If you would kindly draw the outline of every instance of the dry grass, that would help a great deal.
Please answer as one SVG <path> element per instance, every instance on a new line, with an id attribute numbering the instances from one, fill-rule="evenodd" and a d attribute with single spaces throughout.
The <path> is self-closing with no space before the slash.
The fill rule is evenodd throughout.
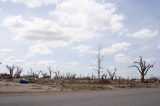
<path id="1" fill-rule="evenodd" d="M 74 91 L 75 89 L 76 91 L 83 90 L 107 90 L 111 89 L 124 88 L 147 88 L 156 87 L 160 87 L 160 84 L 159 83 L 155 84 L 157 83 L 145 83 L 137 82 L 123 81 L 121 82 L 117 81 L 113 81 L 105 80 L 98 82 L 100 81 L 94 80 L 67 80 L 63 81 L 63 87 L 61 84 L 62 81 L 60 80 L 45 80 L 41 79 L 36 81 L 33 83 L 44 85 L 49 85 L 54 86 L 59 88 L 63 88 L 63 90 L 67 90 L 69 89 Z"/>
<path id="2" fill-rule="evenodd" d="M 46 85 L 32 84 L 20 84 L 16 82 L 5 82 L 8 84 L 4 85 L 1 85 L 0 88 L 0 93 L 36 93 L 51 92 L 57 92 L 61 90 L 59 89 L 54 87 L 50 87 Z"/>
<path id="3" fill-rule="evenodd" d="M 33 83 L 27 84 L 20 84 L 17 82 L 0 82 L 0 93 L 35 93 L 52 92 L 70 91 L 82 91 L 99 90 L 108 90 L 112 89 L 127 88 L 143 88 L 160 87 L 160 84 L 158 83 L 148 83 L 132 82 L 122 81 L 124 82 L 110 81 L 100 81 L 100 82 L 96 80 L 62 80 L 64 81 L 58 80 L 43 79 L 40 79 L 36 80 L 31 82 Z"/>

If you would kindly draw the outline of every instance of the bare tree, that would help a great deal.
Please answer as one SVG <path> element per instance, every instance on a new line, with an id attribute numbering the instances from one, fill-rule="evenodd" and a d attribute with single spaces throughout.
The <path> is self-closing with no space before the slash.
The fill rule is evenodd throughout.
<path id="1" fill-rule="evenodd" d="M 66 75 L 66 79 L 69 80 L 74 80 L 76 78 L 76 74 L 74 73 L 67 73 Z"/>
<path id="2" fill-rule="evenodd" d="M 48 67 L 49 75 L 51 79 L 52 73 L 53 72 L 51 68 L 51 67 Z"/>
<path id="3" fill-rule="evenodd" d="M 22 68 L 17 67 L 17 70 L 15 74 L 14 73 L 14 78 L 18 78 L 16 79 L 20 78 L 20 76 L 23 70 Z"/>
<path id="4" fill-rule="evenodd" d="M 43 74 L 43 79 L 47 79 L 51 77 L 48 75 L 46 74 L 48 73 L 43 73 L 42 76 Z"/>
<path id="5" fill-rule="evenodd" d="M 55 75 L 54 79 L 59 80 L 59 73 L 60 75 L 59 71 L 59 70 L 55 72 L 54 71 Z"/>
<path id="6" fill-rule="evenodd" d="M 139 62 L 135 61 L 134 64 L 134 65 L 128 67 L 133 67 L 137 68 L 141 76 L 141 82 L 144 82 L 144 78 L 147 73 L 151 67 L 152 69 L 154 65 L 155 64 L 147 64 L 145 60 L 144 61 L 141 55 L 140 57 L 140 61 Z"/>
<path id="7" fill-rule="evenodd" d="M 39 74 L 35 73 L 31 67 L 30 69 L 30 73 L 29 71 L 28 77 L 30 80 L 34 80 L 38 78 L 39 78 Z"/>
<path id="8" fill-rule="evenodd" d="M 51 77 L 46 73 L 40 70 L 38 75 L 39 77 L 40 73 L 42 74 L 42 78 L 45 79 L 47 79 Z"/>
<path id="9" fill-rule="evenodd" d="M 10 78 L 13 79 L 13 77 L 14 69 L 18 66 L 12 65 L 13 66 L 6 65 L 6 67 L 9 71 L 10 75 Z"/>
<path id="10" fill-rule="evenodd" d="M 117 69 L 115 67 L 114 71 L 115 72 L 113 72 L 108 69 L 107 70 L 108 73 L 111 80 L 113 81 L 115 76 L 116 76 L 116 71 Z"/>
<path id="11" fill-rule="evenodd" d="M 43 77 L 43 72 L 40 70 L 38 73 L 38 78 L 40 78 L 40 73 Z"/>
<path id="12" fill-rule="evenodd" d="M 96 79 L 96 77 L 92 72 L 91 78 L 92 80 Z"/>
<path id="13" fill-rule="evenodd" d="M 98 51 L 94 58 L 93 59 L 94 64 L 95 63 L 93 67 L 94 69 L 97 73 L 98 80 L 100 80 L 101 72 L 102 68 L 103 70 L 102 64 L 105 56 L 106 55 L 102 53 L 101 45 L 100 47 L 99 45 Z"/>
<path id="14" fill-rule="evenodd" d="M 108 79 L 107 78 L 107 73 L 106 75 L 105 73 L 101 75 L 101 79 L 104 80 Z"/>

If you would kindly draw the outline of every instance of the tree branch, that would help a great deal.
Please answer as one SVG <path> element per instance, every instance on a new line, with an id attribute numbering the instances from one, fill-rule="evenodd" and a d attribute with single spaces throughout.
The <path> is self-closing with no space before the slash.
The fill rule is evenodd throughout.
<path id="1" fill-rule="evenodd" d="M 140 73 L 142 73 L 142 72 L 139 68 L 138 66 L 134 65 L 128 67 L 133 67 L 137 68 Z"/>
<path id="2" fill-rule="evenodd" d="M 152 66 L 154 65 L 148 65 L 148 67 L 147 67 L 145 72 L 144 75 L 146 75 L 149 69 L 154 67 Z"/>

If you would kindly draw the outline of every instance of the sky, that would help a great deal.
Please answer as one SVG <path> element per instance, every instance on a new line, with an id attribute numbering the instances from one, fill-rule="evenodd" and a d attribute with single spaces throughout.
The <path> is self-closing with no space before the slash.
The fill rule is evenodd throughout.
<path id="1" fill-rule="evenodd" d="M 88 0 L 0 0 L 0 63 L 1 61 L 0 70 L 2 72 L 8 72 L 5 66 L 14 64 L 23 68 L 25 74 L 29 72 L 31 67 L 36 73 L 40 70 L 47 72 L 47 67 L 51 66 L 53 70 L 59 69 L 61 73 L 75 73 L 78 75 L 85 75 L 97 74 L 93 69 L 94 63 L 93 59 L 100 45 L 102 52 L 105 56 L 102 66 L 103 65 L 102 73 L 106 73 L 107 68 L 111 70 L 115 67 L 117 68 L 117 76 L 128 77 L 138 77 L 139 75 L 137 70 L 133 68 L 128 68 L 128 66 L 132 65 L 134 61 L 138 61 L 140 56 L 150 64 L 155 64 L 153 69 L 148 73 L 148 76 L 160 76 L 160 54 L 159 56 L 160 48 L 160 25 L 159 21 L 160 17 L 160 0 Z"/>

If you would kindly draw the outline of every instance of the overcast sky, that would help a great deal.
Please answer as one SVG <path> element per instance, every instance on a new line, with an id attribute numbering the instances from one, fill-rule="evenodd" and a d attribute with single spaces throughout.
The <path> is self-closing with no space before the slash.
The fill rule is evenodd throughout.
<path id="1" fill-rule="evenodd" d="M 154 68 L 147 75 L 153 75 L 160 76 L 160 34 L 160 21 L 159 23 L 160 15 L 160 0 L 0 0 L 0 60 L 2 63 L 0 67 L 1 72 L 7 72 L 5 68 L 6 63 L 10 65 L 15 64 L 21 67 L 25 70 L 24 73 L 28 72 L 31 66 L 35 72 L 41 70 L 47 70 L 48 65 L 53 68 L 58 67 L 61 73 L 69 72 L 86 75 L 96 73 L 91 68 L 93 62 L 92 60 L 100 44 L 102 48 L 102 52 L 106 54 L 104 61 L 103 68 L 103 73 L 106 73 L 106 68 L 117 67 L 117 74 L 126 77 L 128 76 L 137 77 L 137 73 L 136 69 L 128 69 L 127 67 L 130 65 L 141 56 L 149 63 L 156 63 Z"/>

